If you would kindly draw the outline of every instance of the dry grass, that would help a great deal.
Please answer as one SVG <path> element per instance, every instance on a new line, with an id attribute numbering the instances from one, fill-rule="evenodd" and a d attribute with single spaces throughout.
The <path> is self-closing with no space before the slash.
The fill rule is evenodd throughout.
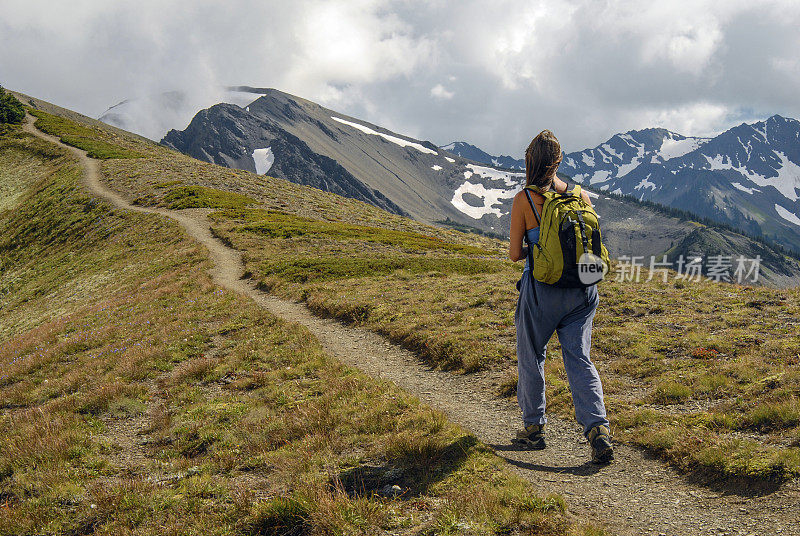
<path id="1" fill-rule="evenodd" d="M 792 370 L 800 358 L 800 331 L 796 319 L 800 311 L 800 293 L 705 282 L 672 285 L 654 281 L 640 283 L 611 281 L 601 284 L 601 304 L 596 321 L 594 356 L 602 371 L 617 437 L 653 450 L 681 468 L 719 475 L 781 480 L 800 473 L 800 454 L 795 439 L 800 433 L 796 417 L 798 374 Z M 513 316 L 517 296 L 514 286 L 520 270 L 497 255 L 466 255 L 445 250 L 416 251 L 402 243 L 370 242 L 370 232 L 354 233 L 345 225 L 336 236 L 278 231 L 274 222 L 265 230 L 250 217 L 229 210 L 212 213 L 215 233 L 242 252 L 250 273 L 266 290 L 304 301 L 315 311 L 369 327 L 412 350 L 437 366 L 468 371 L 490 368 L 510 371 L 501 391 L 513 395 L 515 344 Z M 571 415 L 571 399 L 562 363 L 552 358 L 547 364 L 551 409 Z M 289 230 L 299 225 L 290 216 L 282 216 Z M 465 261 L 481 267 L 471 272 L 460 267 Z M 733 456 L 719 458 L 715 453 L 733 449 Z M 554 338 L 549 348 L 558 355 L 559 344 Z"/>
<path id="2" fill-rule="evenodd" d="M 719 475 L 782 480 L 800 473 L 800 452 L 794 439 L 800 432 L 797 416 L 799 374 L 794 370 L 800 358 L 800 292 L 702 282 L 688 284 L 682 288 L 657 282 L 623 283 L 612 281 L 601 284 L 601 306 L 595 321 L 594 354 L 602 372 L 617 437 L 651 449 L 681 467 Z M 393 254 L 385 249 L 360 245 L 357 238 L 308 242 L 301 237 L 275 238 L 256 234 L 244 223 L 217 212 L 215 232 L 241 251 L 253 277 L 275 293 L 304 300 L 314 311 L 364 325 L 393 339 L 439 366 L 469 371 L 493 367 L 510 371 L 501 389 L 505 395 L 513 394 L 515 283 L 520 269 L 500 260 L 484 260 L 490 265 L 480 273 L 460 273 L 452 268 L 454 257 L 440 254 L 444 269 L 425 270 L 431 255 L 415 255 L 418 265 L 380 273 L 367 269 L 319 277 L 324 272 L 312 271 L 308 258 L 330 258 L 346 264 L 361 256 L 384 257 Z M 550 408 L 571 415 L 571 398 L 562 364 L 556 358 L 547 362 Z M 304 278 L 293 277 L 285 266 L 294 264 Z M 406 251 L 395 247 L 395 258 L 405 258 Z M 550 345 L 551 352 L 560 349 L 555 338 Z M 635 416 L 643 412 L 652 417 L 643 421 Z M 716 456 L 732 448 L 733 456 Z"/>
<path id="3" fill-rule="evenodd" d="M 100 128 L 83 125 L 40 110 L 33 110 L 29 112 L 37 118 L 35 122 L 36 127 L 42 131 L 59 137 L 63 143 L 85 150 L 90 157 L 100 159 L 138 158 L 142 155 L 117 143 L 114 136 Z"/>
<path id="4" fill-rule="evenodd" d="M 214 233 L 242 251 L 251 276 L 271 291 L 305 301 L 318 312 L 356 322 L 381 332 L 439 366 L 463 370 L 498 369 L 505 373 L 504 393 L 512 394 L 515 351 L 513 317 L 520 268 L 502 260 L 502 242 L 429 227 L 356 202 L 283 181 L 210 165 L 160 149 L 151 149 L 143 159 L 104 160 L 103 167 L 114 187 L 155 204 L 163 204 L 167 191 L 178 185 L 198 185 L 242 194 L 256 200 L 261 208 L 327 224 L 307 224 L 327 231 L 311 238 L 300 233 L 276 234 L 277 225 L 258 226 L 242 213 L 220 210 L 214 216 Z M 716 475 L 781 480 L 800 473 L 800 426 L 797 422 L 798 379 L 797 365 L 800 360 L 800 291 L 743 287 L 709 282 L 665 284 L 655 280 L 641 283 L 607 281 L 600 286 L 601 304 L 595 323 L 594 358 L 602 372 L 616 437 L 646 447 L 683 469 L 706 471 Z M 484 256 L 446 248 L 419 250 L 397 241 L 371 241 L 378 231 L 352 232 L 352 225 L 417 234 L 419 241 L 432 235 L 458 246 L 474 246 L 492 253 Z M 562 365 L 554 358 L 546 363 L 550 409 L 571 415 L 571 400 Z M 550 344 L 551 355 L 559 355 L 556 338 Z M 303 227 L 296 220 L 287 227 Z M 335 222 L 348 223 L 336 230 Z"/>
<path id="5" fill-rule="evenodd" d="M 484 249 L 498 254 L 502 253 L 503 245 L 501 241 L 477 235 L 469 235 L 451 230 L 427 225 L 383 211 L 369 204 L 275 178 L 222 167 L 200 161 L 162 147 L 150 147 L 134 145 L 133 149 L 146 153 L 146 158 L 123 160 L 104 160 L 101 168 L 114 189 L 143 204 L 166 205 L 164 197 L 176 186 L 200 186 L 243 195 L 256 200 L 262 208 L 286 213 L 319 221 L 338 222 L 384 229 L 417 233 L 426 236 L 434 236 L 443 242 Z"/>
<path id="6" fill-rule="evenodd" d="M 274 534 L 287 527 L 304 534 L 447 533 L 491 534 L 510 533 L 564 534 L 578 530 L 566 521 L 559 497 L 535 498 L 535 490 L 507 472 L 501 461 L 471 436 L 391 385 L 370 379 L 329 359 L 306 330 L 275 318 L 243 298 L 215 287 L 206 273 L 206 253 L 162 218 L 115 212 L 77 189 L 78 166 L 58 154 L 43 157 L 48 146 L 24 136 L 16 139 L 0 138 L 0 154 L 4 168 L 31 164 L 13 156 L 26 152 L 47 170 L 12 211 L 0 214 L 1 288 L 8 289 L 0 314 L 0 401 L 0 534 Z M 382 475 L 373 485 L 400 485 L 402 497 L 388 497 L 375 486 L 345 486 L 346 475 L 377 467 Z"/>
<path id="7" fill-rule="evenodd" d="M 798 374 L 795 369 L 800 357 L 800 292 L 701 282 L 665 284 L 655 279 L 649 282 L 605 282 L 600 286 L 601 303 L 595 323 L 594 357 L 602 372 L 616 437 L 651 449 L 679 467 L 719 475 L 781 480 L 800 473 L 799 426 L 797 422 Z M 104 169 L 133 196 L 152 195 L 153 203 L 161 203 L 167 188 L 156 186 L 168 176 L 186 183 L 239 192 L 259 201 L 262 208 L 292 215 L 283 219 L 289 229 L 320 226 L 297 217 L 323 222 L 329 232 L 311 237 L 295 232 L 280 234 L 276 223 L 260 227 L 245 213 L 221 210 L 214 214 L 214 233 L 243 252 L 250 275 L 271 292 L 305 301 L 313 310 L 366 326 L 413 350 L 436 366 L 463 370 L 500 369 L 504 375 L 502 394 L 513 395 L 515 379 L 515 335 L 513 316 L 517 296 L 514 286 L 521 268 L 504 261 L 502 242 L 442 229 L 436 236 L 457 246 L 477 246 L 490 254 L 465 254 L 443 249 L 420 251 L 396 242 L 370 242 L 371 231 L 352 233 L 348 225 L 331 231 L 331 221 L 431 236 L 430 228 L 359 203 L 277 180 L 159 153 L 144 159 L 105 162 Z M 557 358 L 546 362 L 550 408 L 571 417 L 571 399 L 563 367 Z M 480 270 L 466 271 L 455 268 L 463 261 L 480 264 Z M 557 357 L 559 345 L 555 337 L 548 349 Z M 733 455 L 719 457 L 727 448 Z"/>

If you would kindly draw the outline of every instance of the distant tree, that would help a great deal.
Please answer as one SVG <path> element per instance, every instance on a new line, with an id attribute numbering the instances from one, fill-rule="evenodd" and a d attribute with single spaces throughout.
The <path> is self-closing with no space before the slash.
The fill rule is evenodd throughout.
<path id="1" fill-rule="evenodd" d="M 19 123 L 25 118 L 25 111 L 22 104 L 13 94 L 6 92 L 0 85 L 0 124 L 11 123 Z"/>

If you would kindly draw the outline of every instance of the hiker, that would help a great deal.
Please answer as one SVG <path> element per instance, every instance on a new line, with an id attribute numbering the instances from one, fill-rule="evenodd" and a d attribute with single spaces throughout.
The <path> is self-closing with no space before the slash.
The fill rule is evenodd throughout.
<path id="1" fill-rule="evenodd" d="M 524 448 L 537 450 L 546 448 L 545 437 L 546 410 L 544 364 L 547 344 L 554 332 L 558 333 L 565 367 L 574 403 L 576 418 L 591 446 L 592 462 L 607 463 L 614 458 L 600 377 L 590 358 L 592 323 L 598 303 L 597 285 L 571 287 L 545 283 L 533 277 L 531 264 L 533 257 L 529 248 L 540 245 L 536 242 L 549 231 L 547 217 L 543 213 L 546 196 L 552 192 L 567 193 L 567 184 L 555 175 L 563 155 L 560 144 L 551 131 L 545 129 L 533 139 L 526 151 L 526 187 L 514 197 L 511 218 L 509 257 L 512 261 L 527 260 L 522 277 L 517 285 L 520 291 L 515 315 L 518 367 L 517 397 L 523 416 L 523 429 L 518 432 L 512 442 Z M 580 198 L 591 208 L 591 201 L 586 192 L 577 187 L 572 193 L 580 192 Z M 544 215 L 546 222 L 541 230 L 539 223 Z M 596 243 L 599 251 L 600 243 L 598 226 Z M 529 246 L 522 245 L 525 238 Z"/>

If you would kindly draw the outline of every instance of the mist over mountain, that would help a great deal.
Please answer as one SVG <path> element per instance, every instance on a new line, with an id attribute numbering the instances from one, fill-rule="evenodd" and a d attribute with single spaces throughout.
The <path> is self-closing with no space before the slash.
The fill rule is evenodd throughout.
<path id="1" fill-rule="evenodd" d="M 185 128 L 199 110 L 221 102 L 245 106 L 267 91 L 262 88 L 255 88 L 248 86 L 204 86 L 190 89 L 163 92 L 124 100 L 111 106 L 97 118 L 101 121 L 124 130 L 136 133 L 155 141 L 161 140 L 169 130 L 176 128 Z"/>

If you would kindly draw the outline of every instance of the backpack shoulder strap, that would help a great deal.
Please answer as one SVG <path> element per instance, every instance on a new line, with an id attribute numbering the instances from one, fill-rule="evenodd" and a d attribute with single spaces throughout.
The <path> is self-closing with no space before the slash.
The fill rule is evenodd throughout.
<path id="1" fill-rule="evenodd" d="M 527 229 L 523 234 L 523 240 L 528 246 L 528 262 L 530 282 L 531 284 L 534 302 L 538 307 L 538 297 L 536 291 L 536 282 L 533 274 L 534 272 L 533 268 L 534 264 L 533 251 L 533 244 L 528 240 Z M 529 189 L 526 187 L 523 189 L 539 225 L 541 226 L 541 221 L 540 216 L 532 200 Z"/>
<path id="2" fill-rule="evenodd" d="M 532 200 L 530 193 L 530 188 L 525 186 L 524 191 L 535 216 L 537 221 L 537 224 L 541 226 L 541 218 L 539 213 Z"/>

